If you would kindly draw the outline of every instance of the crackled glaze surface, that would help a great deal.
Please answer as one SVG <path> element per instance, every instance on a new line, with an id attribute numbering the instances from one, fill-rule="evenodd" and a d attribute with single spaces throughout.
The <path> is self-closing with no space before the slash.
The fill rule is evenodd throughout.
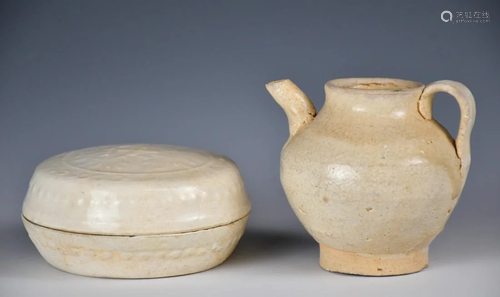
<path id="1" fill-rule="evenodd" d="M 321 246 L 321 266 L 327 270 L 366 275 L 391 275 L 415 272 L 427 266 L 427 247 L 442 230 L 458 200 L 466 179 L 470 163 L 469 141 L 475 115 L 474 99 L 468 89 L 458 82 L 442 81 L 425 86 L 419 83 L 403 80 L 374 78 L 370 79 L 343 79 L 330 81 L 325 85 L 326 103 L 318 115 L 309 99 L 289 80 L 271 82 L 266 87 L 288 115 L 291 136 L 282 150 L 281 167 L 281 180 L 290 204 L 300 221 Z M 460 128 L 456 143 L 445 129 L 433 120 L 430 112 L 433 96 L 438 91 L 448 92 L 458 99 L 462 113 Z"/>
<path id="2" fill-rule="evenodd" d="M 224 156 L 199 150 L 165 145 L 137 144 L 133 145 L 114 145 L 88 148 L 57 155 L 42 162 L 36 169 L 30 183 L 23 207 L 23 215 L 34 223 L 56 229 L 89 234 L 126 235 L 175 233 L 215 227 L 231 223 L 247 215 L 250 210 L 250 205 L 240 173 L 234 162 Z"/>
<path id="3" fill-rule="evenodd" d="M 215 267 L 227 259 L 234 249 L 243 234 L 248 216 L 233 223 L 210 229 L 179 234 L 135 236 L 114 236 L 79 234 L 60 231 L 43 227 L 32 223 L 23 218 L 23 222 L 33 243 L 47 262 L 58 269 L 77 274 L 97 277 L 120 278 L 146 278 L 163 277 L 187 274 L 203 271 Z"/>

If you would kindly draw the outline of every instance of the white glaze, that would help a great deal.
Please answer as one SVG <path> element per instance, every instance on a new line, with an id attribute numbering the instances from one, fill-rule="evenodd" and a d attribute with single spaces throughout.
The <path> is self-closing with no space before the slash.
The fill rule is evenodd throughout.
<path id="1" fill-rule="evenodd" d="M 94 147 L 61 154 L 45 160 L 36 169 L 30 183 L 23 207 L 23 215 L 32 222 L 55 229 L 80 233 L 116 235 L 161 234 L 191 231 L 229 224 L 247 215 L 251 208 L 242 179 L 236 164 L 226 157 L 203 151 L 186 148 L 163 145 L 147 145 L 137 144 Z"/>
<path id="2" fill-rule="evenodd" d="M 59 231 L 39 226 L 22 219 L 31 239 L 45 260 L 53 266 L 64 271 L 76 274 L 98 277 L 119 278 L 151 278 L 173 276 L 194 273 L 210 269 L 219 265 L 227 259 L 234 249 L 243 234 L 248 216 L 228 225 L 209 229 L 178 234 L 158 235 L 122 236 L 90 235 Z"/>
<path id="3" fill-rule="evenodd" d="M 173 146 L 136 144 L 94 147 L 61 154 L 45 160 L 35 169 L 23 206 L 23 221 L 30 237 L 41 254 L 50 264 L 62 270 L 82 275 L 117 278 L 143 278 L 179 275 L 207 270 L 223 262 L 230 254 L 243 234 L 250 209 L 250 205 L 240 173 L 234 162 L 224 156 L 199 150 Z"/>

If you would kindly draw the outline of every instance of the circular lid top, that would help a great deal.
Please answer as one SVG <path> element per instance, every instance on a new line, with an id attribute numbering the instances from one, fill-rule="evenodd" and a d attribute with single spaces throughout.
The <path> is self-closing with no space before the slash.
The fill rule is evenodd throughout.
<path id="1" fill-rule="evenodd" d="M 250 205 L 240 173 L 234 162 L 224 156 L 200 150 L 164 145 L 143 145 L 114 145 L 89 148 L 64 153 L 45 160 L 35 169 L 23 206 L 23 216 L 34 223 L 51 228 L 79 233 L 117 235 L 162 234 L 185 232 L 215 227 L 231 223 L 247 215 L 250 210 Z"/>

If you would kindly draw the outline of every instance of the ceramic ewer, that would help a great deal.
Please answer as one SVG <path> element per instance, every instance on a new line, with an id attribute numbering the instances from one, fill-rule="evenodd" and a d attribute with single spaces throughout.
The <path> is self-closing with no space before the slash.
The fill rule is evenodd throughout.
<path id="1" fill-rule="evenodd" d="M 475 103 L 471 92 L 461 83 L 445 80 L 426 85 L 416 82 L 398 79 L 374 78 L 349 78 L 329 81 L 325 86 L 326 98 L 324 106 L 318 114 L 308 97 L 290 80 L 280 80 L 271 82 L 265 86 L 288 116 L 290 135 L 281 152 L 281 181 L 288 200 L 299 220 L 320 246 L 320 264 L 325 270 L 353 274 L 378 276 L 406 274 L 420 271 L 428 265 L 428 245 L 443 229 L 459 198 L 466 180 L 470 164 L 470 137 L 475 118 Z M 455 139 L 432 117 L 432 102 L 436 92 L 446 92 L 455 97 L 461 109 L 461 117 L 458 135 Z"/>

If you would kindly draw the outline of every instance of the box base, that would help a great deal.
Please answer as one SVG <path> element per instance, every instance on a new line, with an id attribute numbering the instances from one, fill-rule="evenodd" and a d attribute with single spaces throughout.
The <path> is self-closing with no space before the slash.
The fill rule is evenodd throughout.
<path id="1" fill-rule="evenodd" d="M 236 246 L 244 231 L 248 216 L 230 224 L 204 230 L 176 234 L 125 236 L 80 234 L 57 230 L 37 225 L 23 218 L 23 222 L 30 238 L 44 259 L 53 266 L 61 270 L 75 274 L 95 277 L 114 278 L 157 278 L 190 274 L 208 270 L 221 264 L 228 258 Z"/>

